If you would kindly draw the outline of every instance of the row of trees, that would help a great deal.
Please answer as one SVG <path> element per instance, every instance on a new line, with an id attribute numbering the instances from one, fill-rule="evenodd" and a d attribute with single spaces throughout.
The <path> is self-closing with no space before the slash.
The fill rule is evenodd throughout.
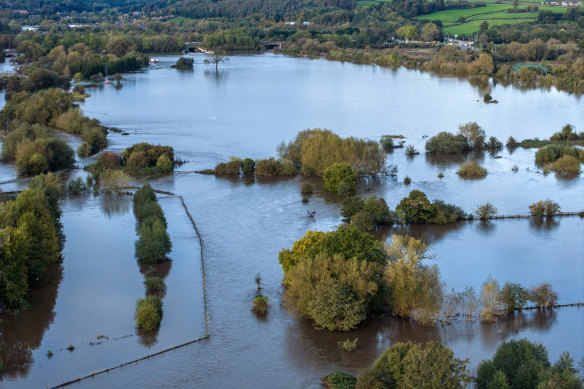
<path id="1" fill-rule="evenodd" d="M 429 139 L 426 143 L 425 147 L 428 152 L 432 154 L 460 154 L 466 151 L 485 150 L 491 150 L 493 151 L 500 150 L 503 146 L 502 142 L 491 136 L 487 142 L 485 131 L 475 122 L 470 122 L 459 126 L 458 134 L 454 134 L 447 132 L 441 132 Z"/>
<path id="2" fill-rule="evenodd" d="M 446 294 L 436 265 L 428 265 L 427 261 L 432 258 L 425 243 L 412 237 L 401 235 L 392 235 L 392 244 L 384 247 L 370 235 L 359 230 L 356 226 L 341 226 L 329 233 L 309 231 L 289 249 L 283 249 L 279 254 L 278 259 L 284 271 L 285 301 L 286 305 L 301 315 L 312 319 L 318 329 L 349 331 L 358 326 L 371 312 L 388 311 L 395 315 L 412 319 L 423 325 L 434 325 L 440 322 L 447 323 L 458 317 L 473 321 L 478 315 L 484 322 L 494 321 L 501 313 L 524 308 L 529 300 L 541 309 L 554 306 L 558 297 L 549 284 L 538 285 L 530 291 L 517 284 L 507 282 L 501 289 L 496 280 L 490 278 L 484 283 L 479 298 L 472 287 L 458 293 L 453 291 Z"/>
<path id="3" fill-rule="evenodd" d="M 133 195 L 133 207 L 134 213 L 139 224 L 138 229 L 139 239 L 136 243 L 136 257 L 143 262 L 147 264 L 152 264 L 162 262 L 167 259 L 167 255 L 171 250 L 172 244 L 166 230 L 167 225 L 163 210 L 158 203 L 154 192 L 152 188 L 149 184 L 145 184 Z"/>
<path id="4" fill-rule="evenodd" d="M 61 211 L 58 204 L 58 199 L 64 190 L 57 176 L 49 174 L 34 177 L 28 188 L 22 191 L 15 199 L 0 202 L 0 309 L 9 308 L 18 308 L 24 304 L 30 285 L 42 278 L 49 267 L 60 260 L 60 253 L 64 238 L 60 221 Z"/>
<path id="5" fill-rule="evenodd" d="M 554 364 L 550 363 L 547 348 L 541 344 L 530 342 L 526 339 L 504 341 L 497 349 L 492 359 L 482 361 L 479 365 L 476 377 L 472 377 L 468 368 L 470 362 L 468 358 L 463 360 L 455 357 L 451 349 L 436 341 L 431 341 L 424 344 L 415 342 L 397 343 L 385 350 L 373 364 L 361 371 L 357 377 L 337 372 L 322 377 L 322 384 L 333 389 L 349 388 L 364 389 L 370 388 L 387 389 L 409 388 L 447 389 L 463 389 L 473 382 L 478 389 L 509 389 L 532 388 L 549 389 L 553 388 L 572 389 L 583 388 L 582 380 L 569 353 L 565 351 Z"/>

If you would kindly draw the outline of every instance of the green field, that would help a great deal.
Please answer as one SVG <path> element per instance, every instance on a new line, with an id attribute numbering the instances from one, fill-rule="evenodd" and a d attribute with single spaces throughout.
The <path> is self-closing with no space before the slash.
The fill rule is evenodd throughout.
<path id="1" fill-rule="evenodd" d="M 436 20 L 443 22 L 443 32 L 453 35 L 467 35 L 478 31 L 482 22 L 487 21 L 489 26 L 493 26 L 507 24 L 514 24 L 528 22 L 533 22 L 537 20 L 538 13 L 507 13 L 506 10 L 513 7 L 509 2 L 505 4 L 489 4 L 484 7 L 480 7 L 469 9 L 460 9 L 440 11 L 430 14 L 417 16 L 418 19 Z M 548 10 L 557 13 L 562 13 L 568 9 L 564 7 L 539 6 L 539 10 Z M 462 17 L 466 18 L 464 24 L 457 21 Z M 519 8 L 526 8 L 525 4 Z"/>

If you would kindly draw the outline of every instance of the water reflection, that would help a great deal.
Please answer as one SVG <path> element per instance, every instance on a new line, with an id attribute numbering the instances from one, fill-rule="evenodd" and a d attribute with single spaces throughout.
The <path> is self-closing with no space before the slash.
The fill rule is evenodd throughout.
<path id="1" fill-rule="evenodd" d="M 31 286 L 28 299 L 29 307 L 21 309 L 18 315 L 4 314 L 0 315 L 0 358 L 7 367 L 5 374 L 11 377 L 27 376 L 30 365 L 35 362 L 32 357 L 32 351 L 40 346 L 45 332 L 53 321 L 55 314 L 54 309 L 63 270 L 61 264 L 55 264 L 49 268 L 44 278 L 39 282 Z"/>
<path id="2" fill-rule="evenodd" d="M 448 168 L 453 166 L 457 166 L 469 161 L 473 160 L 480 161 L 485 158 L 485 153 L 482 151 L 474 151 L 458 154 L 436 154 L 424 153 L 425 159 L 428 164 L 435 166 L 442 169 Z"/>
<path id="3" fill-rule="evenodd" d="M 108 216 L 109 218 L 126 213 L 129 209 L 132 201 L 130 196 L 124 195 L 107 195 L 98 195 L 100 207 L 104 214 Z"/>
<path id="4" fill-rule="evenodd" d="M 542 217 L 531 217 L 529 220 L 529 224 L 532 229 L 537 230 L 542 230 L 547 231 L 552 230 L 556 228 L 561 224 L 559 218 L 549 217 L 544 218 Z"/>
<path id="5" fill-rule="evenodd" d="M 225 83 L 229 77 L 229 71 L 225 70 L 216 71 L 214 70 L 205 70 L 204 73 L 205 77 L 209 79 L 214 80 L 217 85 L 224 84 L 226 84 Z"/>

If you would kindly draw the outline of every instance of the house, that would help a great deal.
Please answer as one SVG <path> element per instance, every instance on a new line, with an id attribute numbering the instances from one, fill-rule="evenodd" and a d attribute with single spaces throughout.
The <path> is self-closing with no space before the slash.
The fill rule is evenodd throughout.
<path id="1" fill-rule="evenodd" d="M 39 27 L 40 26 L 24 25 L 26 26 L 21 26 L 21 31 L 38 31 Z"/>

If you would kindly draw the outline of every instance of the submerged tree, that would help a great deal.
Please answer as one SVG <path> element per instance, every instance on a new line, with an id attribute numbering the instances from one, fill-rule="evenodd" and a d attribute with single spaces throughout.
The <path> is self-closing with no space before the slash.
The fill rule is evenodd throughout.
<path id="1" fill-rule="evenodd" d="M 216 68 L 216 73 L 218 70 L 218 65 L 221 63 L 225 63 L 229 61 L 229 57 L 221 55 L 217 53 L 214 53 L 204 60 L 204 65 L 214 64 Z"/>

